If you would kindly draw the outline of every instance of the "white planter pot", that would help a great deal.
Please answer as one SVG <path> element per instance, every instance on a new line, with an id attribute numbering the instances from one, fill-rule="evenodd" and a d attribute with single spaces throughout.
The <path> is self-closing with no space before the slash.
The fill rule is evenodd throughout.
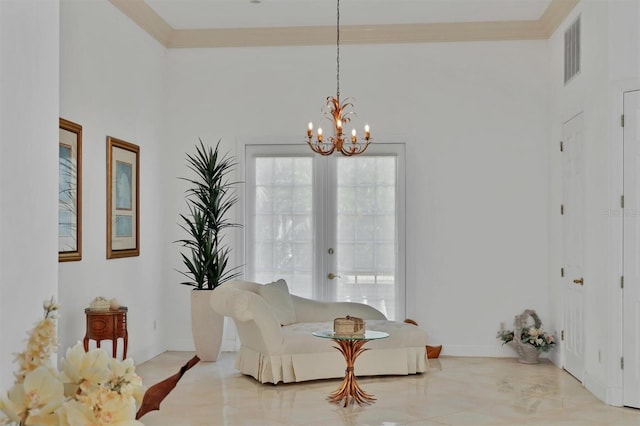
<path id="1" fill-rule="evenodd" d="M 202 361 L 211 362 L 216 361 L 219 355 L 222 342 L 224 321 L 224 316 L 220 315 L 213 311 L 210 305 L 210 298 L 213 290 L 193 290 L 191 293 L 191 314 L 192 332 L 195 346 L 196 354 Z"/>

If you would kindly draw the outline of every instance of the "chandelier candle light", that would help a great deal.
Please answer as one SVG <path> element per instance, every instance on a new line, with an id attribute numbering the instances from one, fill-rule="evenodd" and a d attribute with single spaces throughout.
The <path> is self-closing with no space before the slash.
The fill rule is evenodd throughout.
<path id="1" fill-rule="evenodd" d="M 313 124 L 309 122 L 307 133 L 307 142 L 313 151 L 322 155 L 330 155 L 336 151 L 346 156 L 351 156 L 363 153 L 369 145 L 371 139 L 369 126 L 365 124 L 364 131 L 364 139 L 359 141 L 355 129 L 351 130 L 351 140 L 348 142 L 343 132 L 344 126 L 349 123 L 351 119 L 351 115 L 357 115 L 351 109 L 354 105 L 350 102 L 351 98 L 346 98 L 341 104 L 340 97 L 340 0 L 337 0 L 337 78 L 337 93 L 335 97 L 331 96 L 327 98 L 327 103 L 322 109 L 324 116 L 333 122 L 334 134 L 326 139 L 325 141 L 321 127 L 317 129 L 317 134 L 314 141 Z"/>

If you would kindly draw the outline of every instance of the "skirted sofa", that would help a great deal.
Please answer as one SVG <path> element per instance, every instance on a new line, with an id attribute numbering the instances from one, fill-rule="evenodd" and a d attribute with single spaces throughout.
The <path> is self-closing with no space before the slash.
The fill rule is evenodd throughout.
<path id="1" fill-rule="evenodd" d="M 387 320 L 381 312 L 365 304 L 346 302 L 320 302 L 296 296 L 289 293 L 287 284 L 283 279 L 266 285 L 244 281 L 228 282 L 216 288 L 212 293 L 210 305 L 218 313 L 232 318 L 236 326 L 241 344 L 236 360 L 236 368 L 242 373 L 253 377 L 262 383 L 297 382 L 320 379 L 344 377 L 345 361 L 332 340 L 313 336 L 312 331 L 333 329 L 333 319 L 349 315 L 362 318 L 366 321 L 366 329 L 388 332 L 388 338 L 367 342 L 364 348 L 369 348 L 355 362 L 355 375 L 360 376 L 385 375 L 405 375 L 425 372 L 429 365 L 425 351 L 427 340 L 426 332 L 415 325 Z"/>

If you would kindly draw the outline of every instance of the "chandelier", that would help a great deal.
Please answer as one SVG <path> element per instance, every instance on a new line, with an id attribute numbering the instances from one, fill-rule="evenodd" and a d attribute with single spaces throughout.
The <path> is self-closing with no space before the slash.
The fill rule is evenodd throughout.
<path id="1" fill-rule="evenodd" d="M 312 150 L 317 153 L 325 156 L 330 155 L 336 151 L 346 156 L 351 156 L 363 153 L 367 148 L 371 140 L 369 126 L 365 124 L 364 131 L 364 139 L 358 139 L 355 128 L 351 132 L 350 141 L 344 133 L 344 126 L 351 121 L 351 117 L 356 115 L 353 109 L 352 98 L 345 98 L 341 103 L 340 96 L 340 0 L 337 0 L 337 45 L 336 68 L 337 92 L 335 97 L 331 96 L 327 97 L 327 103 L 322 109 L 324 116 L 332 123 L 334 130 L 333 135 L 325 139 L 321 128 L 318 128 L 314 139 L 313 124 L 309 122 L 307 133 L 307 142 Z"/>

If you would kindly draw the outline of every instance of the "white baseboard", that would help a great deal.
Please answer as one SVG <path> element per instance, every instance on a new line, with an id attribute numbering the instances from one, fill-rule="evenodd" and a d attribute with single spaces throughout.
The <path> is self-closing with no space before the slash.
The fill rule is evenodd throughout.
<path id="1" fill-rule="evenodd" d="M 168 342 L 166 350 L 171 351 L 195 351 L 194 343 L 191 337 L 187 339 L 174 339 Z M 221 352 L 232 352 L 236 351 L 236 339 L 228 339 L 224 336 L 221 346 Z"/>
<path id="2" fill-rule="evenodd" d="M 604 403 L 614 406 L 623 407 L 623 392 L 622 388 L 618 387 L 607 387 L 607 397 Z"/>
<path id="3" fill-rule="evenodd" d="M 193 344 L 193 340 L 190 335 L 189 338 L 173 339 L 167 342 L 167 350 L 172 351 L 195 351 L 194 342 Z"/>
<path id="4" fill-rule="evenodd" d="M 153 346 L 148 346 L 138 349 L 132 351 L 128 351 L 127 358 L 131 358 L 134 360 L 134 364 L 138 365 L 151 359 L 166 351 L 166 348 L 162 347 L 158 345 L 151 345 Z"/>
<path id="5" fill-rule="evenodd" d="M 498 357 L 515 358 L 517 355 L 514 350 L 509 347 L 505 346 L 485 345 L 487 346 L 467 345 L 453 345 L 443 344 L 441 355 L 446 356 L 475 357 Z M 540 358 L 546 358 L 548 354 L 546 353 L 542 353 Z"/>
<path id="6" fill-rule="evenodd" d="M 556 349 L 554 350 L 553 350 L 549 353 L 548 358 L 551 362 L 559 368 L 562 368 L 562 358 L 559 351 Z"/>

